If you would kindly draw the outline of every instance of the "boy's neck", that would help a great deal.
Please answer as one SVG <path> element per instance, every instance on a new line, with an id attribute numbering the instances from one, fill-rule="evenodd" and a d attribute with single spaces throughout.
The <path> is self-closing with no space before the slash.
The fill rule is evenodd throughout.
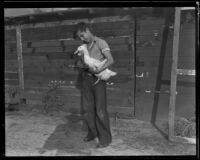
<path id="1" fill-rule="evenodd" d="M 91 48 L 93 44 L 95 37 L 94 35 L 91 35 L 90 40 L 89 44 L 88 42 L 88 47 Z"/>
<path id="2" fill-rule="evenodd" d="M 95 37 L 92 33 L 91 35 L 89 44 L 91 44 L 94 40 Z"/>

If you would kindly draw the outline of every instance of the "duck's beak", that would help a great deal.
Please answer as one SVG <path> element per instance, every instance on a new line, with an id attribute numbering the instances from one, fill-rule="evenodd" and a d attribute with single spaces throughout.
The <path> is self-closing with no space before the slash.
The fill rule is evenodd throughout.
<path id="1" fill-rule="evenodd" d="M 73 53 L 76 54 L 80 52 L 77 50 Z"/>

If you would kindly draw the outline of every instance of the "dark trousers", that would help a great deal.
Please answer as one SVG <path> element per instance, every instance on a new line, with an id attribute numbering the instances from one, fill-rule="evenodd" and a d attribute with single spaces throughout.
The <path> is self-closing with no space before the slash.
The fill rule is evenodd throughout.
<path id="1" fill-rule="evenodd" d="M 99 143 L 111 143 L 112 139 L 110 128 L 109 117 L 107 110 L 107 103 L 106 86 L 106 82 L 101 80 L 95 85 L 92 85 L 96 82 L 97 78 L 94 75 L 88 74 L 90 72 L 84 71 L 82 74 L 82 79 L 83 81 L 82 86 L 83 114 L 84 119 L 88 127 L 88 136 L 93 136 L 98 137 L 99 141 Z"/>

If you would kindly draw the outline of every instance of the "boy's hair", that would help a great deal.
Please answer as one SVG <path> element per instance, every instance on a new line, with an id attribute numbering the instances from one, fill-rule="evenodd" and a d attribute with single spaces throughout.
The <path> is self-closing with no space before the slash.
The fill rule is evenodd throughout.
<path id="1" fill-rule="evenodd" d="M 77 35 L 78 31 L 85 32 L 87 28 L 88 29 L 89 29 L 92 34 L 92 29 L 90 25 L 84 22 L 79 22 L 81 23 L 78 23 L 75 27 L 73 34 L 74 39 L 78 38 L 77 37 Z"/>

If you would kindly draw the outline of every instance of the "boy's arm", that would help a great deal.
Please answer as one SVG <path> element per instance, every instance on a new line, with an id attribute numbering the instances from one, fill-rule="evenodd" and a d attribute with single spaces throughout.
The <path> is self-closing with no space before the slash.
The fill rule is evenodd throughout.
<path id="1" fill-rule="evenodd" d="M 113 64 L 114 62 L 113 58 L 110 51 L 107 51 L 103 52 L 103 53 L 105 57 L 105 59 L 107 59 L 106 63 L 101 67 L 99 68 L 97 68 L 97 72 L 100 73 L 101 72 Z"/>
<path id="2" fill-rule="evenodd" d="M 107 68 L 114 63 L 114 60 L 111 54 L 110 48 L 106 41 L 104 40 L 102 40 L 101 42 L 100 40 L 99 47 L 100 48 L 102 53 L 107 61 L 106 62 L 103 66 L 100 67 L 95 70 L 89 69 L 96 74 L 100 73 L 101 72 Z"/>

